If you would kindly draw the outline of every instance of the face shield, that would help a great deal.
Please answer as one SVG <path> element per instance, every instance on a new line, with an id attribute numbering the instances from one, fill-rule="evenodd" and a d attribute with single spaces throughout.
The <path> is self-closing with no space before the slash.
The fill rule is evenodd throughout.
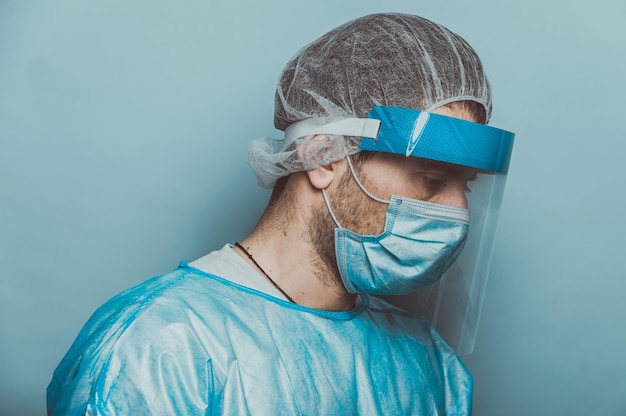
<path id="1" fill-rule="evenodd" d="M 378 106 L 372 109 L 367 118 L 309 119 L 295 123 L 286 130 L 286 136 L 297 137 L 328 134 L 361 137 L 360 150 L 405 156 L 406 166 L 418 166 L 418 172 L 445 172 L 466 182 L 468 188 L 463 197 L 454 197 L 436 202 L 469 209 L 469 225 L 463 250 L 436 283 L 424 289 L 398 296 L 385 296 L 386 300 L 414 314 L 427 318 L 459 354 L 470 354 L 474 346 L 491 258 L 495 228 L 503 193 L 515 134 L 496 128 L 451 117 L 410 109 Z M 414 199 L 429 199 L 418 184 L 406 186 L 407 176 L 398 176 L 397 183 L 405 185 L 389 190 Z M 386 194 L 377 197 L 388 198 Z"/>

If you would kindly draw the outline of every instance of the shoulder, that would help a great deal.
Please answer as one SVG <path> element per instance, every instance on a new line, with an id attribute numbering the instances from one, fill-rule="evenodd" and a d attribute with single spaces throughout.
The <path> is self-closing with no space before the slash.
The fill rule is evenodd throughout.
<path id="1" fill-rule="evenodd" d="M 471 407 L 473 380 L 471 375 L 456 352 L 428 321 L 421 317 L 413 315 L 379 298 L 371 297 L 370 302 L 370 309 L 374 315 L 378 315 L 377 319 L 384 319 L 390 327 L 395 329 L 394 340 L 404 339 L 404 344 L 414 357 L 424 372 L 429 374 L 429 378 L 440 382 L 439 390 L 446 409 L 445 414 L 458 415 L 464 415 L 469 414 Z"/>
<path id="2" fill-rule="evenodd" d="M 376 320 L 384 320 L 388 326 L 395 332 L 402 333 L 409 343 L 414 344 L 420 349 L 422 354 L 426 354 L 431 356 L 433 361 L 445 367 L 450 366 L 460 373 L 466 373 L 467 371 L 455 351 L 430 323 L 427 319 L 410 313 L 382 299 L 372 296 L 370 299 L 370 309 Z"/>
<path id="3" fill-rule="evenodd" d="M 428 320 L 422 317 L 410 313 L 376 296 L 369 296 L 369 310 L 374 315 L 390 321 L 393 326 L 397 328 L 408 329 L 412 332 L 417 328 L 426 333 L 431 333 L 432 327 Z"/>
<path id="4" fill-rule="evenodd" d="M 79 334 L 74 343 L 56 370 L 48 391 L 48 406 L 51 414 L 81 414 L 89 408 L 97 413 L 132 414 L 132 408 L 126 409 L 122 406 L 149 409 L 157 403 L 166 408 L 183 386 L 189 388 L 182 397 L 204 391 L 203 398 L 194 397 L 202 403 L 206 398 L 208 369 L 197 365 L 189 357 L 205 357 L 204 362 L 209 365 L 209 355 L 200 341 L 194 327 L 193 294 L 202 291 L 201 287 L 210 281 L 194 274 L 183 267 L 146 281 L 115 296 L 96 310 Z"/>
<path id="5" fill-rule="evenodd" d="M 437 331 L 427 319 L 404 310 L 378 297 L 370 296 L 370 309 L 373 315 L 377 315 L 379 319 L 383 319 L 389 322 L 390 326 L 416 338 L 423 344 L 433 349 L 437 350 L 442 354 L 457 356 L 453 349 L 441 335 Z"/>
<path id="6" fill-rule="evenodd" d="M 164 300 L 177 298 L 173 294 L 181 287 L 189 284 L 190 274 L 184 269 L 178 268 L 170 272 L 147 280 L 116 295 L 96 309 L 81 331 L 75 342 L 77 344 L 95 341 L 99 338 L 108 343 L 115 343 L 124 333 L 147 313 L 154 309 L 158 309 Z M 167 315 L 161 317 L 166 320 Z"/>

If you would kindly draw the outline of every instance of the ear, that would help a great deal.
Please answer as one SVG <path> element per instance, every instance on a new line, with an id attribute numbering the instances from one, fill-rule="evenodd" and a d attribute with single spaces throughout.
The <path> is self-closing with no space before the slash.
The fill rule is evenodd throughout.
<path id="1" fill-rule="evenodd" d="M 307 176 L 311 185 L 315 188 L 319 190 L 326 189 L 339 174 L 339 169 L 338 162 L 331 162 L 330 164 L 306 171 Z"/>
<path id="2" fill-rule="evenodd" d="M 343 173 L 342 164 L 346 164 L 345 160 L 339 160 L 317 168 L 305 171 L 312 187 L 319 189 L 326 189 L 332 182 L 334 178 Z M 305 158 L 314 164 L 328 154 L 329 146 L 327 136 L 323 135 L 315 135 L 313 136 L 307 136 L 297 151 L 299 158 Z"/>

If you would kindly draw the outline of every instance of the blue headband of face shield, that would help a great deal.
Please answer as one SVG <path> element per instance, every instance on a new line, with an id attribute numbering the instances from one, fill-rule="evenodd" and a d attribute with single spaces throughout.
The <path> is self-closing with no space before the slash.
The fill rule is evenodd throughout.
<path id="1" fill-rule="evenodd" d="M 351 118 L 323 119 L 308 119 L 293 124 L 285 130 L 286 139 L 318 134 L 332 134 L 362 137 L 360 150 L 384 152 L 430 159 L 474 168 L 487 172 L 507 174 L 514 140 L 514 133 L 485 125 L 455 118 L 412 109 L 384 106 L 376 106 L 370 112 L 367 119 Z"/>
<path id="2" fill-rule="evenodd" d="M 514 133 L 461 119 L 411 109 L 377 106 L 370 111 L 368 118 L 381 120 L 380 128 L 376 138 L 363 138 L 359 149 L 407 155 L 465 166 L 489 172 L 506 174 L 508 170 L 514 138 Z"/>

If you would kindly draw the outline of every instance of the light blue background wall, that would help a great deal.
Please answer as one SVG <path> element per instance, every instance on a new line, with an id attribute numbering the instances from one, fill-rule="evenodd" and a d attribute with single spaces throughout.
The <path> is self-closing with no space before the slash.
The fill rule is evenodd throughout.
<path id="1" fill-rule="evenodd" d="M 296 50 L 335 25 L 376 10 L 411 12 L 438 21 L 465 37 L 480 52 L 495 90 L 493 124 L 516 132 L 518 136 L 498 233 L 493 266 L 476 351 L 465 360 L 475 376 L 475 415 L 626 415 L 626 317 L 624 255 L 626 189 L 624 185 L 625 134 L 623 130 L 626 63 L 626 6 L 621 0 L 577 1 L 445 1 L 256 1 L 70 0 L 38 1 L 0 0 L 0 415 L 43 415 L 46 386 L 56 365 L 93 309 L 119 291 L 247 234 L 269 195 L 256 187 L 254 176 L 243 161 L 249 139 L 275 134 L 272 125 L 273 86 L 281 67 Z"/>

